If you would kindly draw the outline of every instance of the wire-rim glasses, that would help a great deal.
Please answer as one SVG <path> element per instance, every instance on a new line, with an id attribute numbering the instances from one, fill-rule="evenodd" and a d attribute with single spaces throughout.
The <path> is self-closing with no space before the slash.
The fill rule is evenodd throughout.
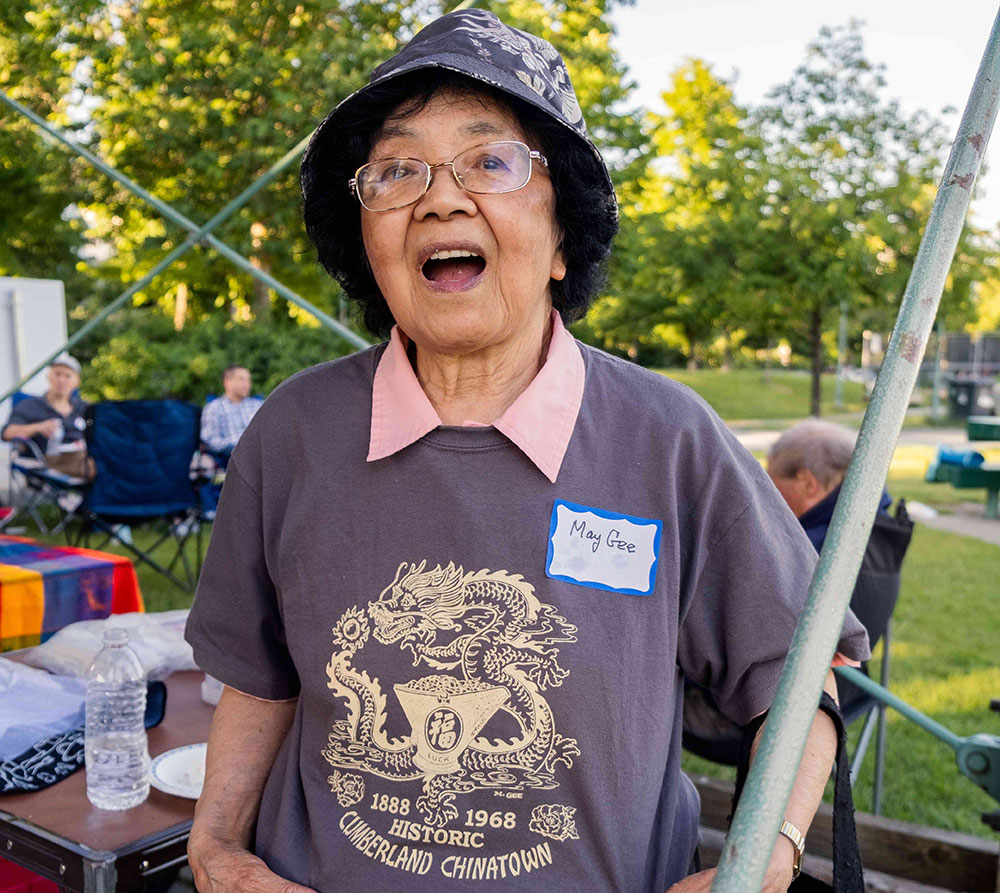
<path id="1" fill-rule="evenodd" d="M 521 189 L 530 181 L 533 160 L 548 168 L 547 158 L 520 141 L 496 141 L 478 145 L 462 151 L 450 161 L 431 165 L 420 159 L 404 157 L 382 159 L 362 165 L 349 182 L 349 187 L 366 209 L 376 212 L 395 210 L 416 203 L 429 190 L 435 168 L 450 167 L 456 183 L 467 192 L 478 194 L 503 194 Z"/>

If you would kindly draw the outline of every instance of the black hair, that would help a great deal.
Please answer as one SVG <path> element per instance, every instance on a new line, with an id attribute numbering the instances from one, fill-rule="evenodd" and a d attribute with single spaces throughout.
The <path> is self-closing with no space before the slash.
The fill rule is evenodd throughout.
<path id="1" fill-rule="evenodd" d="M 239 363 L 229 363 L 224 369 L 222 375 L 223 382 L 228 378 L 233 371 L 240 369 L 244 369 L 250 372 L 249 367 Z"/>
<path id="2" fill-rule="evenodd" d="M 365 163 L 386 119 L 404 102 L 406 117 L 421 111 L 436 94 L 451 89 L 488 97 L 512 111 L 521 127 L 546 157 L 555 196 L 555 213 L 562 236 L 560 247 L 568 270 L 563 280 L 551 280 L 552 304 L 567 324 L 583 317 L 604 280 L 605 264 L 617 226 L 613 197 L 606 191 L 604 167 L 584 140 L 546 113 L 509 94 L 459 74 L 438 69 L 424 69 L 368 88 L 363 99 L 338 112 L 337 125 L 323 128 L 310 147 L 303 173 L 304 216 L 308 234 L 323 266 L 341 285 L 349 298 L 361 304 L 365 326 L 375 335 L 385 337 L 395 321 L 369 267 L 362 239 L 359 203 L 347 186 L 358 167 Z"/>

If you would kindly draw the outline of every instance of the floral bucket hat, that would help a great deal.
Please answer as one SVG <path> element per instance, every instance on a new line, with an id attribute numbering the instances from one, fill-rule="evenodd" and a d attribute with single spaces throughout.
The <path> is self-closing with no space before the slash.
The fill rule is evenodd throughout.
<path id="1" fill-rule="evenodd" d="M 608 213 L 617 220 L 617 203 L 608 170 L 599 151 L 588 137 L 586 125 L 565 64 L 557 50 L 544 39 L 506 25 L 492 13 L 477 9 L 468 9 L 442 16 L 426 26 L 395 56 L 375 68 L 368 84 L 344 99 L 324 120 L 313 135 L 302 162 L 301 179 L 303 194 L 307 194 L 315 181 L 314 171 L 345 111 L 365 101 L 370 87 L 417 71 L 437 68 L 461 74 L 513 96 L 537 108 L 565 127 L 570 138 L 581 141 L 595 160 L 594 174 L 608 197 Z"/>

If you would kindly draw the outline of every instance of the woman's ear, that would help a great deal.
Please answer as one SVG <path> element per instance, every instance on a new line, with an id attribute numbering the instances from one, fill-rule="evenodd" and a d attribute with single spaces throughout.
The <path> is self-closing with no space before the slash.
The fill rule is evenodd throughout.
<path id="1" fill-rule="evenodd" d="M 558 248 L 554 254 L 550 271 L 550 278 L 556 280 L 560 281 L 565 278 L 567 271 L 567 267 L 564 255 L 562 249 Z"/>

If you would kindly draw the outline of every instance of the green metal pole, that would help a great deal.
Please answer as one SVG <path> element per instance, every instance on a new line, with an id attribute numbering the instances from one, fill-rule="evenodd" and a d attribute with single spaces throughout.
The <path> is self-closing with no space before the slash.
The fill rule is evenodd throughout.
<path id="1" fill-rule="evenodd" d="M 301 154 L 308 142 L 308 137 L 291 150 L 194 233 L 189 234 L 185 241 L 162 259 L 148 273 L 118 296 L 95 317 L 89 321 L 69 338 L 67 342 L 50 355 L 0 398 L 0 403 L 9 397 L 46 366 L 61 352 L 68 349 L 80 341 L 176 260 L 195 246 L 206 233 L 227 219 L 263 188 L 271 182 Z M 1 92 L 0 98 L 7 99 Z"/>
<path id="2" fill-rule="evenodd" d="M 96 155 L 67 137 L 29 109 L 0 91 L 0 99 L 32 121 L 37 126 L 91 163 L 99 170 L 118 182 L 151 205 L 165 217 L 190 232 L 199 234 L 199 238 L 246 272 L 265 283 L 288 300 L 311 313 L 327 327 L 333 330 L 354 346 L 361 348 L 368 347 L 370 343 L 265 272 L 255 267 L 241 255 L 222 242 L 205 227 L 201 227 L 169 205 L 148 192 L 125 175 L 108 165 Z M 308 142 L 308 136 L 291 151 L 295 153 L 289 161 L 301 154 Z M 257 184 L 251 184 L 251 190 Z"/>
<path id="3" fill-rule="evenodd" d="M 150 204 L 164 216 L 180 226 L 192 232 L 198 229 L 196 225 L 170 206 L 147 191 L 123 174 L 108 165 L 97 156 L 68 137 L 25 106 L 0 91 L 0 100 L 30 120 L 41 129 L 75 153 L 85 158 L 99 170 L 120 183 L 132 192 Z"/>
<path id="4" fill-rule="evenodd" d="M 955 750 L 961 745 L 962 738 L 904 701 L 857 669 L 845 666 L 836 668 L 835 673 L 849 681 L 894 709 L 923 729 Z"/>
<path id="5" fill-rule="evenodd" d="M 767 722 L 723 851 L 712 890 L 716 893 L 744 893 L 760 889 L 785 810 L 832 659 L 906 409 L 967 212 L 971 192 L 1000 102 L 1000 15 L 994 25 L 956 137 L 901 306 L 900 311 L 810 589 Z"/>

